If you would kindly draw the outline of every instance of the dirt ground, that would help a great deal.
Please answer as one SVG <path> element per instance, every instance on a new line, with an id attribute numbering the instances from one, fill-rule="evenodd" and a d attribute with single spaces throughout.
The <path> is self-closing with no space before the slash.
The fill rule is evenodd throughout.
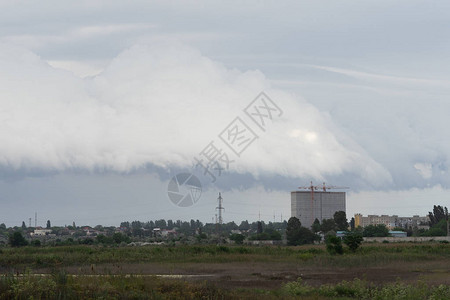
<path id="1" fill-rule="evenodd" d="M 207 281 L 224 288 L 256 288 L 273 289 L 278 288 L 284 283 L 296 280 L 300 277 L 305 282 L 311 285 L 317 285 L 337 283 L 343 280 L 349 281 L 356 278 L 365 279 L 376 284 L 383 284 L 400 280 L 404 282 L 414 282 L 420 279 L 432 285 L 443 284 L 450 285 L 450 261 L 423 262 L 415 262 L 411 264 L 404 262 L 381 267 L 362 268 L 358 267 L 348 268 L 323 268 L 305 267 L 300 264 L 267 262 L 241 263 L 237 262 L 229 263 L 191 263 L 171 264 L 165 263 L 123 264 L 94 265 L 82 267 L 70 267 L 66 270 L 72 274 L 128 274 L 151 275 L 183 275 L 175 277 L 191 280 Z M 41 270 L 45 272 L 49 270 Z"/>

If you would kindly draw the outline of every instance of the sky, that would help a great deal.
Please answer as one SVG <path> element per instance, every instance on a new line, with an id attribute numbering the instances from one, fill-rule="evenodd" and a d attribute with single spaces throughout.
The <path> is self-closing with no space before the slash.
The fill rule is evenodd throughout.
<path id="1" fill-rule="evenodd" d="M 450 142 L 446 130 L 450 125 L 450 31 L 446 30 L 450 17 L 450 3 L 443 1 L 162 1 L 0 1 L 0 222 L 13 227 L 38 215 L 37 224 L 42 226 L 50 219 L 54 225 L 119 225 L 121 221 L 168 219 L 214 221 L 219 191 L 224 199 L 224 221 L 278 221 L 290 218 L 290 192 L 311 183 L 347 187 L 347 217 L 356 213 L 369 214 L 426 215 L 435 204 L 449 206 L 449 164 Z M 172 177 L 181 173 L 193 173 L 201 182 L 201 195 L 192 206 L 182 207 L 174 204 L 168 196 L 168 186 Z M 210 149 L 218 150 L 223 170 L 205 169 L 198 162 Z M 230 133 L 237 125 L 248 130 L 238 151 L 231 146 Z M 251 114 L 260 103 L 259 115 Z"/>

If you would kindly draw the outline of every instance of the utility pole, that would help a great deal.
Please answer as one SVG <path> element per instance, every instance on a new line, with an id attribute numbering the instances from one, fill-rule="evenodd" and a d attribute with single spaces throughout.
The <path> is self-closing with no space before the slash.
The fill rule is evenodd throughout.
<path id="1" fill-rule="evenodd" d="M 222 211 L 222 210 L 226 209 L 222 206 L 222 202 L 223 198 L 222 199 L 221 194 L 219 191 L 218 203 L 218 207 L 216 207 L 216 210 L 218 210 L 218 224 L 221 225 L 223 224 Z"/>
<path id="2" fill-rule="evenodd" d="M 35 229 L 37 226 L 37 212 L 35 212 Z"/>

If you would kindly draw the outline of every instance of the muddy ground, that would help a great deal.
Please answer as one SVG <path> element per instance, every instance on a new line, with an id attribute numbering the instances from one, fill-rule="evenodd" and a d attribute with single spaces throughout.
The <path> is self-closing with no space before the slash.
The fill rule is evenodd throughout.
<path id="1" fill-rule="evenodd" d="M 450 260 L 408 263 L 404 262 L 395 263 L 388 266 L 364 268 L 359 267 L 345 268 L 317 268 L 300 264 L 275 262 L 251 262 L 215 263 L 179 263 L 175 264 L 163 263 L 128 264 L 116 264 L 94 265 L 79 267 L 67 267 L 67 271 L 72 274 L 114 274 L 121 275 L 126 274 L 149 275 L 174 275 L 176 279 L 182 278 L 186 280 L 207 281 L 217 286 L 227 288 L 254 288 L 273 289 L 278 288 L 284 283 L 302 278 L 303 281 L 311 285 L 333 284 L 345 280 L 349 281 L 356 278 L 363 279 L 378 284 L 384 284 L 400 280 L 404 282 L 415 282 L 420 279 L 432 285 L 443 284 L 450 285 Z M 51 271 L 43 269 L 36 271 L 44 273 Z"/>

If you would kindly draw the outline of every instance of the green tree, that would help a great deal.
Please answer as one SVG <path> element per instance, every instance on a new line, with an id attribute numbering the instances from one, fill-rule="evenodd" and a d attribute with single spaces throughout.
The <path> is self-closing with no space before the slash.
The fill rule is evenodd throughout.
<path id="1" fill-rule="evenodd" d="M 363 236 L 366 237 L 387 237 L 389 234 L 389 229 L 383 224 L 379 224 L 375 225 L 369 225 L 363 228 Z"/>
<path id="2" fill-rule="evenodd" d="M 250 225 L 248 221 L 246 220 L 244 221 L 242 221 L 238 228 L 240 229 L 238 230 L 245 231 L 246 231 L 250 229 Z"/>
<path id="3" fill-rule="evenodd" d="M 320 240 L 320 237 L 307 228 L 302 226 L 303 227 L 300 227 L 298 239 L 298 245 L 309 244 L 311 244 L 315 242 L 313 241 Z"/>
<path id="4" fill-rule="evenodd" d="M 345 236 L 343 237 L 343 241 L 349 248 L 352 252 L 354 252 L 358 249 L 361 244 L 363 240 L 363 237 L 361 233 L 353 231 L 354 232 L 347 232 Z"/>
<path id="5" fill-rule="evenodd" d="M 323 233 L 326 233 L 330 231 L 336 231 L 336 224 L 334 220 L 335 219 L 325 219 L 323 220 L 322 221 L 321 228 L 320 228 Z"/>
<path id="6" fill-rule="evenodd" d="M 447 220 L 448 218 L 448 211 L 447 207 L 443 207 L 439 205 L 438 206 L 434 205 L 433 210 L 433 212 L 429 212 L 430 226 L 431 227 L 432 227 L 437 224 L 442 220 Z"/>
<path id="7" fill-rule="evenodd" d="M 436 236 L 446 236 L 446 232 L 440 228 L 433 227 L 428 230 L 427 230 L 420 235 L 423 236 L 431 236 L 429 237 Z"/>
<path id="8" fill-rule="evenodd" d="M 126 222 L 121 222 L 120 227 L 125 228 L 130 228 L 130 224 L 127 220 Z M 75 228 L 75 223 L 74 226 Z"/>
<path id="9" fill-rule="evenodd" d="M 295 217 L 291 217 L 288 222 L 287 224 L 286 233 L 287 241 L 288 245 L 297 245 L 313 243 L 314 241 L 318 239 L 318 236 L 314 234 L 311 230 L 302 226 L 301 227 L 301 222 Z"/>
<path id="10" fill-rule="evenodd" d="M 191 230 L 194 231 L 197 229 L 197 223 L 196 225 L 195 220 L 191 219 L 190 226 L 191 226 Z"/>
<path id="11" fill-rule="evenodd" d="M 28 242 L 24 237 L 21 232 L 16 231 L 11 235 L 9 237 L 9 242 L 12 247 L 19 247 L 28 245 Z"/>
<path id="12" fill-rule="evenodd" d="M 336 230 L 343 231 L 344 231 L 348 230 L 349 224 L 348 224 L 345 211 L 338 211 L 334 213 L 333 218 L 335 222 L 336 226 Z"/>
<path id="13" fill-rule="evenodd" d="M 269 236 L 269 240 L 281 240 L 282 238 L 280 233 L 276 230 L 272 228 L 267 228 L 264 230 L 264 234 L 265 233 Z"/>
<path id="14" fill-rule="evenodd" d="M 155 226 L 162 229 L 166 229 L 167 228 L 167 224 L 165 220 L 166 219 L 162 219 L 160 220 L 156 220 L 155 222 Z M 188 223 L 188 227 L 190 228 L 190 223 Z M 132 228 L 133 226 L 133 221 L 132 223 Z"/>
<path id="15" fill-rule="evenodd" d="M 48 229 L 50 229 L 51 228 L 51 224 L 50 220 L 47 220 L 46 227 Z"/>
<path id="16" fill-rule="evenodd" d="M 25 223 L 23 220 L 21 227 L 24 231 L 26 228 L 27 228 Z"/>
<path id="17" fill-rule="evenodd" d="M 447 234 L 447 222 L 445 219 L 441 219 L 440 222 L 431 227 L 429 230 L 427 230 L 420 234 L 422 236 L 446 236 Z"/>
<path id="18" fill-rule="evenodd" d="M 115 232 L 112 237 L 113 241 L 117 244 L 119 244 L 123 242 L 125 243 L 129 243 L 130 241 L 130 237 L 119 232 Z"/>
<path id="19" fill-rule="evenodd" d="M 171 219 L 167 221 L 167 229 L 172 230 L 174 226 L 174 224 L 172 220 Z"/>
<path id="20" fill-rule="evenodd" d="M 352 217 L 350 223 L 350 227 L 351 231 L 354 231 L 355 229 L 355 221 L 354 217 Z"/>
<path id="21" fill-rule="evenodd" d="M 257 234 L 261 234 L 263 231 L 263 229 L 262 222 L 258 221 L 257 224 Z"/>
<path id="22" fill-rule="evenodd" d="M 311 227 L 313 232 L 315 233 L 319 232 L 321 227 L 320 222 L 317 218 L 316 218 L 313 223 Z"/>
<path id="23" fill-rule="evenodd" d="M 113 238 L 105 236 L 106 235 L 101 234 L 96 237 L 98 243 L 105 244 L 112 244 L 113 242 Z"/>
<path id="24" fill-rule="evenodd" d="M 237 244 L 243 244 L 244 239 L 245 241 L 245 236 L 241 234 L 237 234 L 235 233 L 230 235 L 230 240 L 234 241 Z"/>
<path id="25" fill-rule="evenodd" d="M 132 221 L 131 226 L 132 229 L 134 230 L 138 229 L 142 229 L 143 227 L 141 222 L 139 221 Z M 162 228 L 164 227 L 156 226 Z"/>
<path id="26" fill-rule="evenodd" d="M 291 217 L 288 221 L 286 231 L 287 244 L 290 245 L 298 245 L 299 241 L 300 231 L 301 227 L 301 223 L 298 218 L 294 217 Z"/>

